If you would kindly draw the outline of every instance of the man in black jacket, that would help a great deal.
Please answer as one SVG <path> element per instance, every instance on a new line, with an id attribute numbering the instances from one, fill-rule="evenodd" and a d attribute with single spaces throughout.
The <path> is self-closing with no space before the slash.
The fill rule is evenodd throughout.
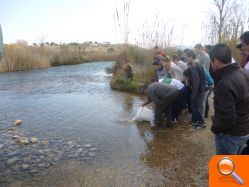
<path id="1" fill-rule="evenodd" d="M 215 114 L 213 118 L 213 124 L 210 130 L 215 134 L 215 138 L 216 152 L 218 154 L 240 154 L 241 149 L 245 144 L 249 138 L 249 73 L 244 70 L 240 70 L 238 63 L 231 63 L 231 49 L 225 44 L 216 44 L 212 49 L 209 54 L 210 54 L 212 74 L 215 84 L 214 100 L 214 104 Z"/>

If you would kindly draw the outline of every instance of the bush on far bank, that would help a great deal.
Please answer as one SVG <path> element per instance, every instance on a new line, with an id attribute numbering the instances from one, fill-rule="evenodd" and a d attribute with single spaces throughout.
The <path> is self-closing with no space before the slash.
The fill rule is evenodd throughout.
<path id="1" fill-rule="evenodd" d="M 8 45 L 5 45 L 4 48 L 3 60 L 0 66 L 0 72 L 19 71 L 35 69 L 46 68 L 53 66 L 67 65 L 71 65 L 94 61 L 115 61 L 119 53 L 119 50 L 113 50 L 112 52 L 108 52 L 108 48 L 81 48 L 77 46 L 66 45 L 48 46 L 30 46 L 18 44 L 12 44 Z"/>

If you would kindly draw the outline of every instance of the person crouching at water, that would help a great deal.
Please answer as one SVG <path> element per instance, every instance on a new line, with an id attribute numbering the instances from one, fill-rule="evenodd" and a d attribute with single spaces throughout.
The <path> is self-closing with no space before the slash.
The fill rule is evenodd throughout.
<path id="1" fill-rule="evenodd" d="M 144 90 L 147 95 L 147 98 L 141 106 L 143 107 L 150 103 L 151 101 L 155 103 L 155 108 L 154 123 L 151 128 L 154 130 L 158 130 L 159 128 L 164 126 L 163 123 L 163 113 L 167 119 L 167 126 L 171 126 L 172 122 L 172 114 L 171 112 L 174 101 L 176 100 L 179 94 L 178 90 L 175 86 L 169 85 L 163 83 L 155 82 L 156 83 L 151 83 L 146 90 Z"/>
<path id="2" fill-rule="evenodd" d="M 164 79 L 159 79 L 159 82 L 161 82 L 165 84 L 174 86 L 178 89 L 179 93 L 179 95 L 175 101 L 173 105 L 172 111 L 172 115 L 173 123 L 177 123 L 178 121 L 179 115 L 180 115 L 182 110 L 186 107 L 185 98 L 185 85 L 180 81 L 176 79 L 168 78 L 162 78 Z"/>

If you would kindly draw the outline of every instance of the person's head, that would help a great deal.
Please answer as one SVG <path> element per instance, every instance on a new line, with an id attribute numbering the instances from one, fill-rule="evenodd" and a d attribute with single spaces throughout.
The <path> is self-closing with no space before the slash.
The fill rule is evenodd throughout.
<path id="1" fill-rule="evenodd" d="M 248 53 L 245 49 L 244 47 L 242 50 L 242 46 L 243 47 L 241 43 L 240 43 L 236 45 L 236 47 L 240 52 L 242 56 L 242 57 L 246 57 L 248 54 Z"/>
<path id="2" fill-rule="evenodd" d="M 154 68 L 154 69 L 159 70 L 160 69 L 162 65 L 159 58 L 156 58 L 153 60 L 153 64 L 152 64 Z"/>
<path id="3" fill-rule="evenodd" d="M 163 57 L 160 59 L 162 66 L 166 68 L 167 69 L 169 69 L 171 65 L 171 59 L 167 56 L 165 57 Z"/>
<path id="4" fill-rule="evenodd" d="M 226 66 L 231 63 L 232 57 L 231 50 L 229 46 L 225 44 L 221 43 L 214 45 L 213 47 L 209 53 L 210 58 L 211 62 L 211 67 L 214 72 Z"/>
<path id="5" fill-rule="evenodd" d="M 195 45 L 194 48 L 197 54 L 201 53 L 203 50 L 203 46 L 199 43 Z"/>
<path id="6" fill-rule="evenodd" d="M 210 44 L 206 45 L 205 44 L 205 49 L 206 53 L 209 53 L 212 48 L 212 45 L 208 45 Z"/>
<path id="7" fill-rule="evenodd" d="M 155 51 L 156 49 L 156 51 L 160 48 L 156 45 L 154 48 Z"/>
<path id="8" fill-rule="evenodd" d="M 180 59 L 177 55 L 174 55 L 172 56 L 173 62 L 178 62 Z"/>
<path id="9" fill-rule="evenodd" d="M 185 49 L 184 52 L 186 54 L 187 58 L 187 62 L 193 64 L 195 63 L 196 58 L 196 54 L 194 50 L 190 49 Z"/>
<path id="10" fill-rule="evenodd" d="M 241 51 L 242 55 L 244 53 L 248 54 L 249 52 L 249 31 L 245 32 L 240 36 L 240 42 L 237 46 L 237 48 Z"/>
<path id="11" fill-rule="evenodd" d="M 130 64 L 130 60 L 128 59 L 127 58 L 125 62 L 128 66 Z"/>

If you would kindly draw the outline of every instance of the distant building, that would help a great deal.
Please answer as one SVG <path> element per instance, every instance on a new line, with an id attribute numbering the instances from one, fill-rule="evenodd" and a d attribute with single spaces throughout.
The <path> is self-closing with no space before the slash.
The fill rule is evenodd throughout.
<path id="1" fill-rule="evenodd" d="M 28 46 L 28 42 L 27 41 L 22 39 L 18 39 L 16 42 L 16 44 L 26 46 Z"/>

